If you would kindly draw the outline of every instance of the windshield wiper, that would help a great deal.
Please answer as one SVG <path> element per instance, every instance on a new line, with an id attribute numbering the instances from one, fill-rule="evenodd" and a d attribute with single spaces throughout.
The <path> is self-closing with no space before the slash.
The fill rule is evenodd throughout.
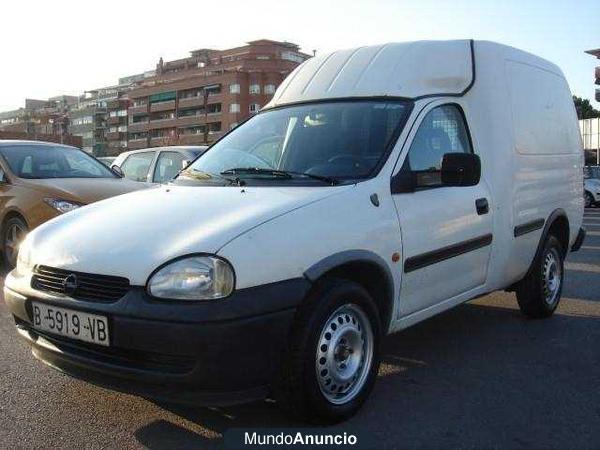
<path id="1" fill-rule="evenodd" d="M 222 175 L 251 174 L 268 175 L 284 178 L 305 177 L 321 181 L 334 186 L 340 182 L 336 178 L 302 172 L 288 171 L 287 170 L 271 169 L 254 167 L 247 167 L 245 168 L 234 168 L 226 170 L 220 173 Z"/>

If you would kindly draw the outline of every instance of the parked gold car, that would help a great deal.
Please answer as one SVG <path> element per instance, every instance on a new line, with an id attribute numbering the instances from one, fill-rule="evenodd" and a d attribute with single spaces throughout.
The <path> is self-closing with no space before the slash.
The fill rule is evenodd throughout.
<path id="1" fill-rule="evenodd" d="M 12 268 L 15 264 L 19 244 L 26 233 L 44 222 L 61 214 L 89 203 L 142 188 L 145 186 L 120 177 L 100 162 L 83 151 L 74 147 L 45 142 L 0 140 L 0 242 L 5 267 Z"/>

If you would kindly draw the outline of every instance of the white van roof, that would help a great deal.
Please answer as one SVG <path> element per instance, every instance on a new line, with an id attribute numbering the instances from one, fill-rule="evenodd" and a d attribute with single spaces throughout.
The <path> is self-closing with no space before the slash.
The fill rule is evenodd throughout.
<path id="1" fill-rule="evenodd" d="M 560 71 L 556 66 L 535 56 L 514 48 L 487 41 L 457 40 L 447 41 L 422 41 L 394 43 L 336 51 L 331 53 L 310 58 L 294 70 L 283 82 L 265 108 L 320 99 L 387 96 L 391 97 L 418 98 L 436 95 L 460 95 L 468 91 L 475 80 L 477 60 L 477 53 L 483 52 L 486 56 L 499 57 L 503 64 L 505 58 L 514 58 L 545 66 L 546 70 Z"/>

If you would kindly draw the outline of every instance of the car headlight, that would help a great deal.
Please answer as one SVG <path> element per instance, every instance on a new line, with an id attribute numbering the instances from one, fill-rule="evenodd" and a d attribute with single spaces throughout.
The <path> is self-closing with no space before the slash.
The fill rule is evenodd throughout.
<path id="1" fill-rule="evenodd" d="M 150 295 L 160 298 L 179 300 L 208 300 L 226 297 L 233 291 L 235 282 L 234 271 L 230 264 L 221 258 L 210 256 L 189 256 L 169 263 L 156 271 L 149 279 L 147 288 Z"/>
<path id="2" fill-rule="evenodd" d="M 73 210 L 82 206 L 82 204 L 74 201 L 60 199 L 50 198 L 44 198 L 44 202 L 55 209 L 61 213 L 65 213 Z"/>

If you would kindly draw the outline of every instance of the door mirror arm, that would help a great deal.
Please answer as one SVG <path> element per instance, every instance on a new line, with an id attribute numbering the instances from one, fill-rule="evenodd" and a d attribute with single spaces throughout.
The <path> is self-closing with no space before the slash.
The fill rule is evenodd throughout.
<path id="1" fill-rule="evenodd" d="M 411 170 L 410 169 L 406 161 L 405 161 L 402 167 L 398 173 L 391 179 L 391 194 L 407 193 L 411 193 L 416 191 L 417 185 L 417 180 L 416 173 Z"/>
<path id="2" fill-rule="evenodd" d="M 121 178 L 124 178 L 124 174 L 122 170 L 119 166 L 115 165 L 112 165 L 111 167 L 111 171 L 116 175 Z"/>

